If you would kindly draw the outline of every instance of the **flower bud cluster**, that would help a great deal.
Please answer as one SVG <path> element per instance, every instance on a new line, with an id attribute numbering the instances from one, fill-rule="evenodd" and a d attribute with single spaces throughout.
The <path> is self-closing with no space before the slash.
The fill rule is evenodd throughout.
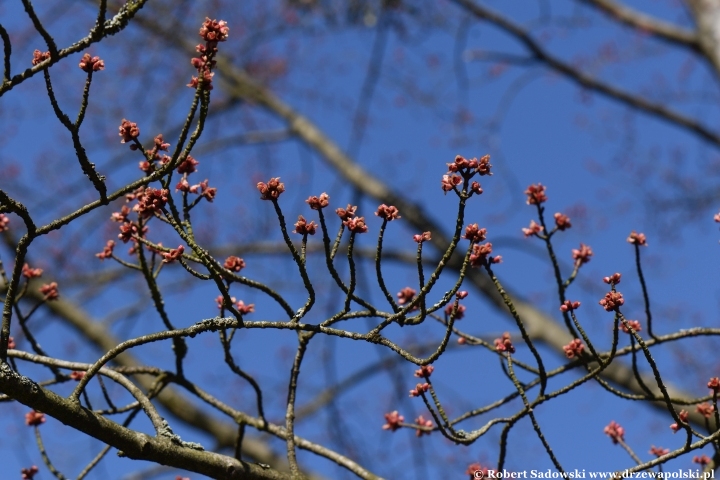
<path id="1" fill-rule="evenodd" d="M 214 75 L 212 71 L 216 64 L 214 58 L 218 51 L 217 47 L 219 42 L 223 42 L 227 40 L 229 33 L 229 28 L 224 20 L 219 21 L 206 18 L 199 31 L 199 35 L 204 39 L 205 43 L 197 45 L 196 50 L 200 56 L 191 59 L 191 64 L 198 70 L 198 77 L 193 76 L 188 86 L 192 88 L 197 88 L 201 83 L 204 90 L 213 90 L 212 79 Z"/>

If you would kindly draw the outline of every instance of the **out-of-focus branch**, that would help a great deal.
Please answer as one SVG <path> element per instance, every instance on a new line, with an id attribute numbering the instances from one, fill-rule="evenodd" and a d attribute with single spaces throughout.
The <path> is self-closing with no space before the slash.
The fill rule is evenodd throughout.
<path id="1" fill-rule="evenodd" d="M 373 95 L 379 79 L 386 48 L 389 29 L 385 20 L 385 15 L 383 11 L 377 27 L 370 61 L 358 100 L 353 120 L 353 124 L 351 137 L 348 147 L 348 152 L 357 158 L 368 121 L 368 114 L 372 101 Z"/>
<path id="2" fill-rule="evenodd" d="M 194 152 L 198 154 L 205 154 L 241 145 L 273 144 L 292 139 L 291 133 L 285 129 L 279 130 L 249 132 L 211 140 L 195 148 Z"/>
<path id="3" fill-rule="evenodd" d="M 583 3 L 590 5 L 602 11 L 618 21 L 629 26 L 640 30 L 667 42 L 685 47 L 688 47 L 700 53 L 700 44 L 698 36 L 695 32 L 683 28 L 668 22 L 663 21 L 624 5 L 613 0 L 577 0 Z"/>
<path id="4" fill-rule="evenodd" d="M 712 65 L 715 71 L 716 75 L 720 76 L 720 2 L 717 0 L 686 0 L 694 17 L 698 32 L 697 34 L 700 49 L 705 57 Z"/>
<path id="5" fill-rule="evenodd" d="M 696 120 L 664 106 L 645 99 L 640 96 L 620 89 L 614 86 L 599 80 L 583 72 L 549 53 L 521 27 L 495 12 L 484 7 L 471 0 L 452 0 L 457 4 L 478 18 L 489 22 L 514 37 L 522 43 L 538 61 L 545 63 L 550 68 L 583 87 L 592 90 L 637 110 L 654 116 L 691 133 L 716 146 L 720 146 L 720 136 L 716 134 L 714 130 L 705 126 Z"/>

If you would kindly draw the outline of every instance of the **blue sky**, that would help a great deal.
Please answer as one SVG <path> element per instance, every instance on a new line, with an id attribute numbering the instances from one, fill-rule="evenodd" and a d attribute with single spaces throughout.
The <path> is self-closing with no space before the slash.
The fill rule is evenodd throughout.
<path id="1" fill-rule="evenodd" d="M 405 26 L 389 31 L 361 145 L 351 153 L 366 171 L 402 192 L 449 232 L 456 200 L 440 191 L 440 179 L 455 155 L 491 155 L 495 175 L 481 179 L 485 193 L 471 202 L 466 220 L 488 228 L 488 238 L 505 261 L 494 269 L 504 285 L 561 321 L 550 266 L 537 240 L 523 239 L 521 231 L 536 216 L 522 194 L 528 184 L 540 182 L 548 187 L 547 215 L 560 211 L 570 214 L 574 228 L 556 237 L 555 249 L 569 275 L 572 248 L 589 243 L 595 254 L 567 295 L 583 302 L 580 321 L 599 346 L 609 347 L 612 317 L 596 304 L 607 289 L 600 278 L 621 271 L 628 318 L 642 318 L 643 309 L 631 246 L 625 240 L 631 230 L 646 232 L 650 246 L 642 252 L 658 333 L 716 324 L 718 237 L 712 202 L 682 212 L 650 203 L 651 195 L 682 197 L 714 189 L 717 152 L 711 147 L 679 129 L 583 90 L 541 66 L 500 66 L 471 59 L 480 50 L 524 55 L 521 45 L 486 24 L 469 21 L 464 46 L 458 42 L 459 9 L 443 4 L 421 21 L 394 19 Z M 298 141 L 213 149 L 214 142 L 238 134 L 283 128 L 275 117 L 248 104 L 212 117 L 198 148 L 199 180 L 206 178 L 219 189 L 216 203 L 201 205 L 194 216 L 201 241 L 221 252 L 234 247 L 249 265 L 243 274 L 266 281 L 299 306 L 305 298 L 288 256 L 242 255 L 244 242 L 281 239 L 270 203 L 260 201 L 254 183 L 279 175 L 288 187 L 281 202 L 289 224 L 300 214 L 313 218 L 303 199 L 327 190 L 333 208 L 355 201 L 355 192 L 314 152 Z M 248 68 L 271 75 L 273 65 L 283 65 L 285 74 L 272 76 L 269 84 L 279 97 L 311 120 L 342 149 L 353 147 L 352 130 L 376 35 L 375 28 L 326 26 L 322 18 L 308 17 L 274 36 L 277 8 L 254 2 L 228 11 L 211 2 L 196 2 L 185 16 L 191 41 L 204 16 L 228 20 L 232 35 L 220 52 Z M 713 76 L 703 66 L 651 39 L 638 37 L 573 2 L 546 2 L 533 11 L 523 2 L 487 2 L 544 39 L 548 50 L 601 78 L 717 125 Z M 95 76 L 83 138 L 94 162 L 115 188 L 140 175 L 136 157 L 118 142 L 117 127 L 123 117 L 139 123 L 145 145 L 160 131 L 168 138 L 187 110 L 193 91 L 182 87 L 193 73 L 187 55 L 165 47 L 143 30 L 132 28 L 90 50 L 105 60 L 107 68 Z M 298 435 L 333 445 L 387 478 L 461 478 L 469 462 L 495 463 L 499 428 L 469 447 L 451 446 L 437 432 L 417 440 L 413 431 L 381 432 L 382 414 L 397 409 L 410 421 L 424 410 L 419 400 L 407 398 L 415 366 L 406 364 L 350 388 L 334 407 L 298 425 Z M 68 133 L 58 127 L 38 75 L 1 99 L 0 185 L 26 203 L 32 214 L 45 221 L 75 209 L 94 196 L 74 160 Z M 535 414 L 565 469 L 612 470 L 632 466 L 632 459 L 601 432 L 612 419 L 625 426 L 627 443 L 646 461 L 651 444 L 676 449 L 684 439 L 671 433 L 669 415 L 613 397 L 594 383 L 541 406 Z M 492 354 L 453 347 L 436 365 L 435 386 L 451 413 L 479 407 L 513 391 Z M 93 258 L 117 227 L 106 219 L 122 204 L 116 203 L 53 235 L 38 240 L 30 254 L 46 269 L 63 269 L 54 275 L 70 279 L 115 269 Z M 81 283 L 64 293 L 123 338 L 162 329 L 138 275 L 126 274 L 117 287 L 93 289 Z M 289 332 L 239 331 L 234 348 L 238 362 L 261 381 L 272 418 L 280 421 L 295 337 Z M 301 376 L 300 405 L 309 400 L 328 382 L 344 378 L 390 354 L 365 344 L 322 338 L 314 341 Z M 713 357 L 718 342 L 708 337 L 658 349 L 656 359 L 672 383 L 697 395 L 706 395 L 705 382 L 720 373 Z M 239 408 L 254 410 L 252 392 L 223 367 L 219 340 L 210 334 L 191 340 L 187 374 Z M 180 268 L 169 268 L 159 277 L 172 318 L 181 327 L 216 315 L 213 287 L 192 281 Z M 31 432 L 19 421 L 26 408 L 6 405 L 6 438 L 0 441 L 0 457 L 10 472 L 40 461 Z M 49 419 L 45 426 L 49 454 L 72 477 L 99 447 Z M 60 358 L 91 362 L 99 354 L 42 310 L 36 319 L 44 347 Z M 517 471 L 553 467 L 526 419 L 512 432 L 506 467 Z M 516 327 L 471 291 L 462 328 L 492 338 Z M 23 15 L 18 5 L 2 5 L 0 23 L 11 25 L 14 68 L 20 69 L 43 42 L 23 24 L 9 21 Z M 78 4 L 61 13 L 40 2 L 38 8 L 62 45 L 81 35 L 68 26 L 92 25 L 93 13 Z M 75 55 L 52 70 L 63 107 L 75 113 L 83 84 Z M 339 307 L 342 297 L 331 290 L 322 262 L 309 265 L 322 290 L 316 308 L 317 322 Z M 122 478 L 143 467 L 112 454 L 89 478 Z M 413 229 L 391 223 L 386 247 L 414 253 Z M 391 292 L 416 282 L 414 266 L 386 265 Z M 392 333 L 406 343 L 438 341 L 440 328 L 427 325 Z M 639 2 L 633 5 L 672 21 L 684 22 L 682 10 L 667 2 Z M 333 479 L 348 475 L 326 461 L 301 452 L 300 464 Z M 171 368 L 170 344 L 143 347 L 137 354 L 148 362 Z M 251 292 L 237 291 L 238 298 L 257 304 L 253 319 L 274 319 L 278 314 L 266 300 Z M 371 229 L 359 246 L 373 247 L 379 225 L 373 199 L 359 203 Z M 381 303 L 370 264 L 364 264 L 360 292 Z M 211 110 L 228 98 L 218 74 Z M 199 433 L 173 425 L 184 439 L 212 444 Z M 180 242 L 161 226 L 151 226 L 165 246 Z M 565 359 L 544 347 L 540 350 L 550 365 L 560 365 Z M 688 455 L 667 465 L 666 470 L 692 467 Z M 13 262 L 7 248 L 1 254 L 6 267 Z M 519 349 L 518 359 L 531 360 L 528 349 Z M 178 472 L 162 472 L 155 478 L 173 478 Z M 476 429 L 486 418 L 462 426 Z M 542 21 L 549 7 L 551 22 Z"/>

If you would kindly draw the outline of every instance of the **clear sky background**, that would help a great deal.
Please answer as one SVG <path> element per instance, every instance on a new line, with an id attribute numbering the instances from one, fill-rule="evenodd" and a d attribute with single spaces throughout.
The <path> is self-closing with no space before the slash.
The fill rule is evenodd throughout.
<path id="1" fill-rule="evenodd" d="M 139 19 L 172 27 L 183 39 L 198 43 L 197 29 L 205 16 L 227 20 L 232 34 L 219 53 L 264 81 L 284 101 L 311 120 L 362 167 L 418 204 L 449 233 L 454 223 L 456 200 L 440 190 L 440 179 L 457 153 L 471 158 L 491 154 L 494 176 L 481 178 L 485 194 L 471 201 L 466 223 L 480 223 L 503 262 L 494 269 L 505 286 L 561 321 L 551 266 L 538 239 L 524 239 L 521 231 L 536 215 L 522 191 L 537 181 L 548 187 L 547 216 L 560 211 L 570 215 L 574 227 L 554 239 L 565 277 L 571 272 L 571 249 L 588 243 L 595 253 L 567 295 L 583 302 L 579 321 L 601 349 L 610 347 L 612 316 L 596 304 L 607 289 L 601 277 L 621 271 L 626 317 L 644 320 L 642 297 L 627 236 L 633 229 L 647 234 L 649 247 L 642 251 L 657 333 L 717 324 L 719 244 L 716 223 L 718 150 L 687 132 L 578 87 L 540 64 L 521 60 L 528 54 L 520 44 L 487 24 L 470 18 L 450 2 L 420 2 L 408 12 L 373 18 L 371 7 L 356 19 L 340 16 L 333 22 L 318 15 L 290 13 L 280 3 L 201 1 L 179 5 L 165 17 L 151 1 Z M 196 151 L 200 166 L 196 178 L 219 188 L 216 202 L 199 206 L 194 217 L 199 238 L 221 258 L 233 252 L 247 260 L 246 276 L 267 282 L 299 307 L 304 300 L 302 285 L 288 254 L 252 254 L 248 243 L 281 240 L 270 202 L 261 202 L 254 184 L 279 175 L 288 189 L 280 200 L 289 224 L 300 214 L 315 219 L 303 199 L 328 191 L 332 208 L 358 203 L 357 193 L 308 147 L 291 138 L 280 142 L 240 143 L 247 133 L 282 134 L 283 124 L 255 104 L 228 107 L 222 75 L 217 74 L 209 123 Z M 530 31 L 549 51 L 594 76 L 695 117 L 715 131 L 718 123 L 716 78 L 688 54 L 614 24 L 591 9 L 571 1 L 487 1 L 490 6 Z M 105 60 L 106 70 L 95 75 L 83 141 L 111 191 L 140 176 L 138 155 L 119 143 L 116 129 L 124 117 L 138 123 L 146 146 L 161 131 L 171 143 L 192 99 L 190 53 L 169 46 L 140 25 L 90 48 Z M 398 409 L 409 422 L 425 411 L 420 400 L 406 397 L 415 382 L 413 365 L 402 364 L 353 383 L 332 406 L 298 424 L 297 434 L 334 447 L 386 478 L 462 478 L 470 462 L 494 465 L 498 454 L 499 427 L 468 447 L 452 445 L 437 432 L 418 439 L 411 428 L 392 433 L 381 430 L 384 413 Z M 0 111 L 0 187 L 26 204 L 39 223 L 67 214 L 95 197 L 81 173 L 68 136 L 52 113 L 40 74 L 2 97 Z M 60 281 L 61 292 L 123 339 L 163 329 L 139 275 L 93 257 L 118 228 L 107 218 L 123 204 L 118 202 L 34 244 L 30 259 Z M 671 434 L 671 416 L 637 402 L 622 401 L 592 383 L 537 408 L 537 419 L 565 469 L 616 470 L 631 467 L 634 461 L 602 432 L 611 419 L 626 427 L 626 442 L 646 461 L 651 445 L 678 449 L 685 436 Z M 515 391 L 492 354 L 455 345 L 455 337 L 449 350 L 436 364 L 435 385 L 451 416 L 484 405 Z M 292 332 L 240 331 L 233 346 L 238 363 L 261 382 L 271 419 L 282 422 L 288 376 L 296 341 Z M 344 340 L 314 339 L 301 375 L 300 406 L 310 401 L 324 388 L 393 355 L 386 349 Z M 659 348 L 655 357 L 669 382 L 695 395 L 706 395 L 706 380 L 719 374 L 716 339 L 705 337 Z M 189 340 L 188 375 L 235 407 L 255 412 L 252 390 L 222 366 L 222 349 L 214 333 Z M 159 277 L 174 324 L 185 327 L 217 314 L 212 286 L 195 281 L 180 267 L 169 267 Z M 0 456 L 5 478 L 17 478 L 20 468 L 41 462 L 31 430 L 23 424 L 24 406 L 3 404 Z M 101 447 L 51 419 L 42 427 L 51 459 L 72 479 Z M 55 357 L 93 362 L 100 354 L 42 308 L 31 321 L 44 347 Z M 61 46 L 85 35 L 95 15 L 87 3 L 38 1 L 37 10 Z M 45 49 L 17 1 L 0 4 L 0 21 L 12 35 L 14 71 L 29 66 L 34 48 Z M 553 466 L 526 418 L 511 432 L 506 467 L 512 470 L 548 469 Z M 491 339 L 518 328 L 471 289 L 461 329 Z M 62 106 L 74 117 L 84 80 L 76 54 L 51 70 Z M 87 478 L 173 478 L 182 471 L 159 470 L 154 476 L 132 477 L 150 466 L 117 458 L 113 451 Z M 313 319 L 318 323 L 340 307 L 343 297 L 329 284 L 321 257 L 309 265 L 320 292 Z M 679 24 L 690 25 L 683 8 L 671 1 L 637 1 L 633 6 Z M 438 343 L 442 331 L 436 324 L 391 331 L 403 344 Z M 391 223 L 386 248 L 414 255 L 413 228 Z M 414 264 L 386 263 L 390 291 L 417 283 Z M 238 289 L 232 293 L 257 307 L 250 320 L 277 319 L 280 311 L 259 295 Z M 329 462 L 301 451 L 301 466 L 330 478 L 353 478 Z M 138 355 L 149 363 L 172 369 L 170 342 L 139 348 Z M 365 198 L 358 204 L 371 229 L 358 245 L 373 248 L 380 222 L 373 214 L 378 202 Z M 360 293 L 381 303 L 371 263 L 361 263 Z M 212 440 L 169 419 L 182 438 L 212 447 Z M 152 239 L 174 247 L 180 240 L 159 225 L 151 225 Z M 668 463 L 665 470 L 695 468 L 689 455 Z M 562 354 L 540 347 L 550 367 L 564 363 Z M 7 270 L 12 264 L 12 253 L 6 246 L 0 253 Z M 491 416 L 462 425 L 468 431 L 483 425 Z M 577 377 L 572 374 L 550 383 L 555 389 Z M 519 346 L 517 358 L 532 362 L 526 347 Z M 98 279 L 117 274 L 115 287 Z M 149 432 L 149 423 L 138 420 L 134 427 Z M 15 235 L 21 235 L 19 218 L 12 218 Z M 369 326 L 360 321 L 351 328 L 364 332 Z M 271 440 L 279 453 L 285 444 Z M 516 402 L 501 415 L 518 410 Z M 37 478 L 51 478 L 43 468 Z"/>

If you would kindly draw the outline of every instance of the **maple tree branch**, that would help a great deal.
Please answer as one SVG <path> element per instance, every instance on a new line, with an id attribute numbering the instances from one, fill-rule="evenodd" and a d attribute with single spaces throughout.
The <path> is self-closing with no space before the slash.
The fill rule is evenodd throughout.
<path id="1" fill-rule="evenodd" d="M 160 435 L 153 437 L 131 430 L 87 409 L 76 403 L 40 386 L 28 378 L 15 373 L 7 363 L 1 363 L 0 368 L 0 390 L 11 395 L 14 400 L 52 417 L 71 427 L 118 449 L 128 458 L 146 460 L 203 474 L 217 479 L 230 480 L 283 480 L 291 478 L 288 474 L 254 464 L 239 461 L 230 457 L 199 449 L 184 443 L 168 429 Z"/>
<path id="2" fill-rule="evenodd" d="M 420 205 L 412 202 L 361 167 L 346 154 L 312 122 L 285 103 L 271 91 L 252 79 L 246 72 L 219 58 L 217 69 L 221 74 L 227 94 L 246 100 L 251 100 L 285 120 L 293 134 L 313 149 L 347 181 L 364 194 L 382 203 L 396 206 L 402 213 L 404 219 L 420 231 L 433 231 L 432 243 L 443 252 L 450 240 L 443 234 L 443 228 L 431 220 Z M 562 347 L 573 339 L 557 322 L 530 303 L 509 291 L 514 306 L 528 329 L 528 335 L 541 341 L 563 354 Z M 613 363 L 603 370 L 601 377 L 640 396 L 644 393 L 631 368 L 621 363 Z M 476 270 L 470 270 L 466 278 L 494 305 L 503 313 L 507 313 L 506 306 L 490 280 Z M 674 398 L 688 398 L 692 397 L 666 382 L 667 391 Z M 689 419 L 699 425 L 704 424 L 704 418 L 692 411 Z M 455 258 L 447 266 L 459 270 L 462 259 Z M 652 405 L 665 409 L 664 403 Z M 182 40 L 171 35 L 169 39 L 176 41 Z"/>
<path id="3" fill-rule="evenodd" d="M 691 30 L 686 29 L 669 22 L 661 20 L 622 4 L 613 0 L 577 0 L 580 2 L 591 6 L 605 13 L 609 16 L 621 23 L 640 30 L 661 40 L 677 45 L 689 48 L 699 53 L 701 51 L 697 34 Z"/>

